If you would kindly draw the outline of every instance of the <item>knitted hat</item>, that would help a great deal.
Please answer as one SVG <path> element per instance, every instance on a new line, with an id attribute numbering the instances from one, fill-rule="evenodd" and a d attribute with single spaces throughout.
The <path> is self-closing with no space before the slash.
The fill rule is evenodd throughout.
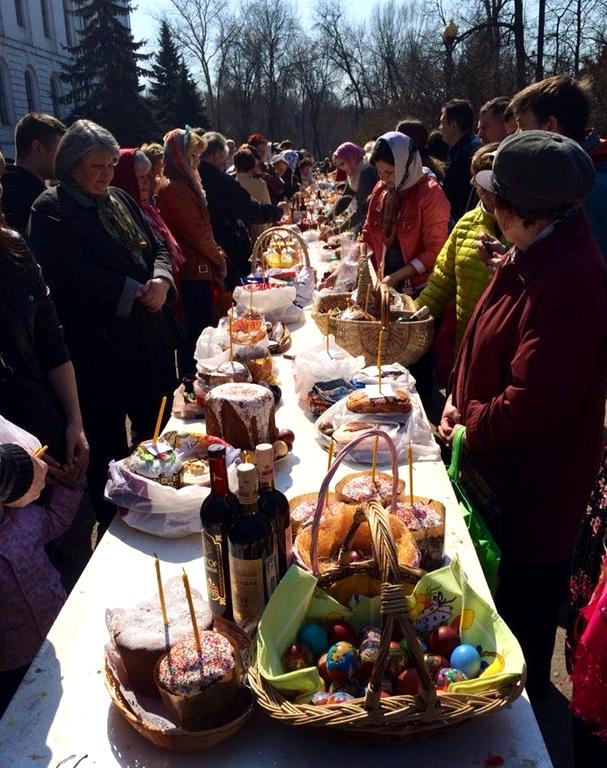
<path id="1" fill-rule="evenodd" d="M 15 444 L 5 443 L 0 446 L 0 503 L 11 504 L 25 495 L 33 483 L 34 475 L 34 469 L 31 457 L 26 450 Z"/>

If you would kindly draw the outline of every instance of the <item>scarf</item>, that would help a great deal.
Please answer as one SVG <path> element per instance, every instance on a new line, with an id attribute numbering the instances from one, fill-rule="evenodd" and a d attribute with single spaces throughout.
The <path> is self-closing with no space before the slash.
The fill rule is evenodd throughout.
<path id="1" fill-rule="evenodd" d="M 173 129 L 164 136 L 164 154 L 165 176 L 172 180 L 181 180 L 186 182 L 198 196 L 205 207 L 207 206 L 206 198 L 198 170 L 191 167 L 187 155 L 187 149 L 189 141 L 190 131 L 189 126 L 186 130 L 180 129 Z"/>
<path id="2" fill-rule="evenodd" d="M 365 155 L 364 149 L 361 147 L 351 142 L 345 142 L 338 146 L 333 155 L 333 157 L 339 159 L 346 167 L 346 172 L 349 178 L 353 175 L 355 170 Z"/>
<path id="3" fill-rule="evenodd" d="M 70 179 L 60 183 L 66 190 L 78 203 L 87 207 L 94 207 L 105 230 L 115 242 L 119 243 L 130 255 L 134 263 L 140 267 L 147 267 L 142 255 L 143 250 L 149 246 L 145 233 L 134 218 L 123 201 L 109 189 L 105 195 L 93 195 L 89 193 L 72 180 Z"/>
<path id="4" fill-rule="evenodd" d="M 378 140 L 384 140 L 389 146 L 394 159 L 395 179 L 395 187 L 386 189 L 383 222 L 384 243 L 388 248 L 395 239 L 397 231 L 399 214 L 404 200 L 406 190 L 412 187 L 422 179 L 424 175 L 421 157 L 419 152 L 409 137 L 398 132 L 393 131 L 382 135 Z"/>
<path id="5" fill-rule="evenodd" d="M 120 188 L 133 198 L 156 236 L 166 247 L 169 252 L 174 274 L 185 260 L 179 246 L 157 210 L 150 202 L 141 202 L 138 183 L 135 174 L 135 157 L 137 149 L 120 149 L 120 158 L 115 170 L 113 185 Z"/>
<path id="6" fill-rule="evenodd" d="M 292 173 L 294 173 L 297 167 L 299 160 L 299 154 L 294 150 L 287 150 L 282 153 L 282 158 L 286 161 Z"/>

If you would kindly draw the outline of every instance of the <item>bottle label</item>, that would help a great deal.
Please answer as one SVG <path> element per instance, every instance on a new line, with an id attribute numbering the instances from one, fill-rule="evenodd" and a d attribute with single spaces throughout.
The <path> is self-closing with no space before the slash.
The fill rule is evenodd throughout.
<path id="1" fill-rule="evenodd" d="M 217 535 L 213 536 L 203 529 L 202 536 L 206 581 L 208 596 L 210 601 L 225 609 L 227 601 L 226 579 L 223 570 L 223 550 L 224 544 L 222 535 Z"/>
<path id="2" fill-rule="evenodd" d="M 285 538 L 285 543 L 286 563 L 288 568 L 291 563 L 292 557 L 292 545 L 293 541 L 292 532 L 291 522 L 289 519 L 289 524 L 284 532 Z"/>
<path id="3" fill-rule="evenodd" d="M 264 610 L 265 604 L 264 575 L 264 563 L 262 559 L 246 560 L 234 557 L 230 552 L 229 561 L 233 610 L 235 622 L 241 627 L 256 624 Z"/>
<path id="4" fill-rule="evenodd" d="M 273 553 L 266 558 L 265 563 L 266 586 L 267 590 L 266 602 L 276 587 L 277 583 L 277 575 L 278 571 L 277 564 L 277 556 Z"/>

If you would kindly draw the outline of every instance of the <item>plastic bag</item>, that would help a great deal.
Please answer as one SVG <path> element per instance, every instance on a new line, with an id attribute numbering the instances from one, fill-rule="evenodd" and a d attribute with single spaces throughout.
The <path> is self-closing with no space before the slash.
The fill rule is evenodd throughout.
<path id="1" fill-rule="evenodd" d="M 105 489 L 105 498 L 122 509 L 121 513 L 124 521 L 131 527 L 164 538 L 180 538 L 194 534 L 199 534 L 201 530 L 200 509 L 202 502 L 210 493 L 210 488 L 194 485 L 176 489 L 135 474 L 126 467 L 125 460 L 110 461 L 108 479 Z M 239 452 L 236 448 L 230 448 L 225 452 L 228 463 L 228 479 L 231 490 L 237 491 L 236 465 L 234 461 Z"/>
<path id="2" fill-rule="evenodd" d="M 409 619 L 417 633 L 428 632 L 440 625 L 457 626 L 463 643 L 479 646 L 484 668 L 479 677 L 450 685 L 449 692 L 479 694 L 510 685 L 514 677 L 525 675 L 525 661 L 518 642 L 501 617 L 470 586 L 457 558 L 447 566 L 424 575 L 407 598 Z M 352 611 L 316 587 L 318 579 L 293 565 L 273 593 L 260 621 L 257 642 L 257 661 L 261 675 L 285 696 L 307 702 L 315 692 L 324 688 L 316 666 L 284 674 L 281 658 L 286 649 L 296 640 L 298 631 L 305 620 L 328 622 L 337 618 L 345 618 L 357 629 L 361 622 L 356 620 L 355 612 L 361 610 L 365 623 L 379 624 L 380 600 L 371 594 L 356 600 Z M 380 584 L 377 580 L 375 591 L 379 594 Z"/>
<path id="3" fill-rule="evenodd" d="M 408 445 L 412 443 L 415 460 L 427 460 L 434 461 L 440 459 L 440 450 L 435 441 L 419 397 L 413 385 L 415 380 L 407 373 L 395 379 L 394 384 L 409 392 L 412 408 L 409 413 L 361 414 L 351 412 L 346 405 L 347 397 L 339 401 L 318 418 L 315 424 L 317 428 L 320 441 L 327 445 L 330 439 L 329 432 L 352 422 L 363 422 L 372 426 L 367 428 L 378 428 L 386 432 L 394 442 L 399 458 L 405 459 Z M 374 439 L 360 444 L 351 453 L 351 460 L 366 465 L 371 464 L 374 445 Z M 378 444 L 378 462 L 383 463 L 388 460 L 388 455 L 383 444 Z"/>
<path id="4" fill-rule="evenodd" d="M 329 350 L 328 354 L 325 342 L 297 355 L 294 362 L 293 371 L 295 382 L 295 388 L 300 406 L 309 413 L 308 394 L 316 383 L 341 379 L 350 380 L 354 374 L 364 366 L 364 360 L 362 356 L 355 357 L 335 344 L 334 337 L 330 336 Z"/>
<path id="5" fill-rule="evenodd" d="M 285 285 L 273 287 L 263 290 L 253 291 L 251 296 L 251 290 L 244 286 L 236 286 L 233 292 L 233 298 L 237 305 L 244 308 L 248 308 L 252 307 L 256 312 L 265 313 L 283 309 L 292 304 L 296 297 L 297 291 L 295 285 Z"/>
<path id="6" fill-rule="evenodd" d="M 26 450 L 31 454 L 35 453 L 41 446 L 40 441 L 35 437 L 26 431 L 6 419 L 0 415 L 0 443 L 10 443 L 18 445 Z"/>

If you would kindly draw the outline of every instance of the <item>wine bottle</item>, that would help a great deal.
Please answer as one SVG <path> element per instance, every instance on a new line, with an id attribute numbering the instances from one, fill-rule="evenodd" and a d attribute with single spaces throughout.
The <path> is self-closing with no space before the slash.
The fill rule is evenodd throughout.
<path id="1" fill-rule="evenodd" d="M 267 517 L 258 511 L 258 484 L 256 467 L 252 464 L 245 463 L 238 466 L 238 486 L 239 512 L 229 529 L 229 560 L 233 610 L 235 622 L 245 630 L 252 630 L 259 620 L 267 602 L 276 585 L 276 563 L 273 545 L 273 534 L 272 527 Z"/>
<path id="2" fill-rule="evenodd" d="M 229 568 L 228 535 L 229 529 L 239 510 L 238 499 L 229 489 L 224 445 L 211 445 L 208 450 L 208 454 L 211 482 L 211 492 L 203 501 L 200 512 L 202 531 L 203 555 L 209 604 L 214 615 L 225 620 L 232 621 L 233 615 Z"/>
<path id="3" fill-rule="evenodd" d="M 290 564 L 292 549 L 292 535 L 289 503 L 285 495 L 275 487 L 274 478 L 274 450 L 272 444 L 260 444 L 256 446 L 257 466 L 259 477 L 259 511 L 267 517 L 272 525 L 277 568 L 277 579 L 281 580 Z"/>

